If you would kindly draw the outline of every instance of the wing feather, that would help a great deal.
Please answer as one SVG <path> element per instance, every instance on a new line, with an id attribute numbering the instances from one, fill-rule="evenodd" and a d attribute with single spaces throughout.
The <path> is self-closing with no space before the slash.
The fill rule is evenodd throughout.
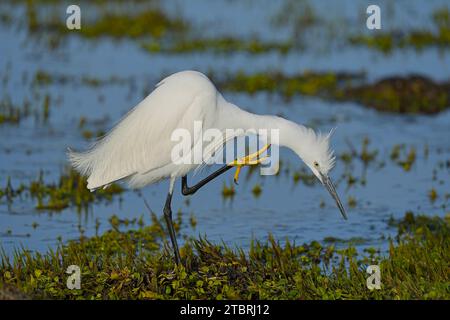
<path id="1" fill-rule="evenodd" d="M 190 71 L 175 74 L 161 81 L 153 92 L 134 108 L 106 135 L 94 144 L 85 152 L 76 152 L 69 150 L 69 159 L 73 166 L 82 174 L 88 176 L 88 188 L 92 190 L 106 185 L 116 181 L 126 179 L 130 182 L 135 175 L 145 175 L 145 185 L 169 176 L 169 173 L 160 169 L 171 164 L 171 151 L 176 142 L 171 141 L 172 132 L 178 128 L 187 129 L 192 135 L 194 121 L 213 121 L 217 90 L 212 83 L 202 74 Z"/>

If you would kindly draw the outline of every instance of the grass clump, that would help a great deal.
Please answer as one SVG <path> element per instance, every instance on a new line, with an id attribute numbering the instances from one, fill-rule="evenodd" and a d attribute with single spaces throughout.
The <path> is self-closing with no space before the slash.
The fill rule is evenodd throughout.
<path id="1" fill-rule="evenodd" d="M 153 214 L 151 225 L 143 226 L 136 230 L 122 231 L 116 228 L 100 236 L 72 241 L 44 254 L 33 254 L 25 250 L 18 250 L 11 258 L 3 255 L 0 266 L 0 288 L 11 288 L 32 298 L 73 299 L 448 299 L 450 282 L 449 267 L 449 220 L 436 217 L 416 216 L 408 212 L 402 220 L 392 222 L 398 228 L 397 240 L 390 240 L 389 252 L 386 257 L 374 248 L 359 254 L 353 246 L 339 250 L 333 245 L 323 245 L 316 241 L 302 245 L 296 245 L 286 241 L 283 246 L 270 235 L 266 242 L 253 241 L 247 254 L 241 249 L 233 250 L 223 245 L 216 245 L 202 238 L 188 240 L 181 249 L 183 266 L 175 267 L 162 224 Z M 381 272 L 381 290 L 369 290 L 366 286 L 366 267 L 370 264 L 379 264 Z M 81 290 L 69 290 L 66 286 L 66 268 L 73 264 L 81 267 Z M 329 238 L 327 242 L 336 243 L 339 239 Z"/>

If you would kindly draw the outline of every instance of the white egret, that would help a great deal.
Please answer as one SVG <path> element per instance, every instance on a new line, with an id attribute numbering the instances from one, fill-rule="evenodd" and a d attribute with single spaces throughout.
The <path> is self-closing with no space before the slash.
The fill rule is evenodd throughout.
<path id="1" fill-rule="evenodd" d="M 194 71 L 183 71 L 169 76 L 157 84 L 153 92 L 135 107 L 107 134 L 84 152 L 74 152 L 69 149 L 69 158 L 74 168 L 87 177 L 88 187 L 91 191 L 100 188 L 104 188 L 116 181 L 126 181 L 131 188 L 140 188 L 164 179 L 170 179 L 169 190 L 163 211 L 169 232 L 175 256 L 176 264 L 180 263 L 178 247 L 172 222 L 171 200 L 176 179 L 181 177 L 183 195 L 192 194 L 211 180 L 233 167 L 239 167 L 235 176 L 237 180 L 241 164 L 259 164 L 260 160 L 255 160 L 268 146 L 256 153 L 234 162 L 225 165 L 193 186 L 187 186 L 187 174 L 197 168 L 201 164 L 176 164 L 171 158 L 171 151 L 175 142 L 171 140 L 171 133 L 178 128 L 187 129 L 193 135 L 192 149 L 201 138 L 193 133 L 194 121 L 201 121 L 205 128 L 216 128 L 220 130 L 239 128 L 244 129 L 279 129 L 279 145 L 292 149 L 303 161 L 326 188 L 334 199 L 343 217 L 347 218 L 344 208 L 328 175 L 335 162 L 335 158 L 329 145 L 330 135 L 317 134 L 311 129 L 280 117 L 268 115 L 259 115 L 248 112 L 225 100 L 212 83 L 204 74 Z"/>

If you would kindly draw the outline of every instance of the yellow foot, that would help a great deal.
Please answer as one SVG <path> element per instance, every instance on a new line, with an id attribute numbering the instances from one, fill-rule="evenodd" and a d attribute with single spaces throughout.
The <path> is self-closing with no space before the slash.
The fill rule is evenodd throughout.
<path id="1" fill-rule="evenodd" d="M 230 166 L 234 166 L 236 167 L 236 171 L 234 176 L 234 180 L 235 184 L 238 184 L 239 175 L 241 171 L 242 166 L 246 166 L 257 165 L 261 163 L 266 159 L 269 157 L 265 156 L 261 158 L 259 156 L 263 153 L 270 148 L 270 144 L 268 144 L 256 152 L 248 155 L 239 159 L 237 159 L 227 165 Z"/>

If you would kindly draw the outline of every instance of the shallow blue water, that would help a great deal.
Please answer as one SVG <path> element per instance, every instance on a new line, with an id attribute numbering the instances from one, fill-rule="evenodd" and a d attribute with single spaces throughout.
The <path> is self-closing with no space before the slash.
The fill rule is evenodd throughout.
<path id="1" fill-rule="evenodd" d="M 350 150 L 347 141 L 360 149 L 363 137 L 370 138 L 370 148 L 379 150 L 376 162 L 367 169 L 367 186 L 356 185 L 346 191 L 345 183 L 338 184 L 338 190 L 345 203 L 350 196 L 356 199 L 356 208 L 348 207 L 349 221 L 343 221 L 331 198 L 319 184 L 308 186 L 293 183 L 292 172 L 303 166 L 291 151 L 283 150 L 280 157 L 291 167 L 291 173 L 277 177 L 253 175 L 236 186 L 236 194 L 232 201 L 221 198 L 221 192 L 224 181 L 230 186 L 232 174 L 221 177 L 197 193 L 187 204 L 177 191 L 174 197 L 173 209 L 182 211 L 185 223 L 181 232 L 189 236 L 205 235 L 212 241 L 223 241 L 232 246 L 248 246 L 252 238 L 265 239 L 270 232 L 280 239 L 288 238 L 298 243 L 323 239 L 329 236 L 346 239 L 358 237 L 368 239 L 364 246 L 385 247 L 386 241 L 379 237 L 393 233 L 385 223 L 390 216 L 401 217 L 407 210 L 432 215 L 443 215 L 447 212 L 445 195 L 449 190 L 449 168 L 440 168 L 438 163 L 448 161 L 450 152 L 449 134 L 450 112 L 444 112 L 436 116 L 402 116 L 378 113 L 353 103 L 337 103 L 301 96 L 286 102 L 278 97 L 265 94 L 248 95 L 223 92 L 227 99 L 248 110 L 258 113 L 280 114 L 299 123 L 310 124 L 325 131 L 338 127 L 332 141 L 337 154 Z M 87 145 L 78 127 L 81 115 L 99 123 L 92 128 L 108 129 L 128 110 L 142 99 L 145 93 L 164 75 L 184 69 L 194 69 L 205 72 L 212 70 L 215 74 L 230 73 L 240 70 L 249 72 L 279 70 L 289 74 L 306 70 L 365 71 L 371 80 L 391 75 L 418 73 L 439 81 L 448 79 L 450 74 L 450 54 L 433 49 L 421 51 L 404 50 L 385 55 L 363 48 L 347 47 L 337 48 L 334 43 L 327 44 L 331 36 L 325 27 L 312 30 L 312 34 L 329 34 L 318 40 L 309 39 L 307 49 L 283 55 L 270 53 L 254 56 L 243 53 L 226 55 L 202 53 L 176 55 L 148 54 L 131 41 L 113 41 L 106 39 L 91 42 L 73 37 L 53 52 L 39 41 L 29 36 L 20 25 L 0 26 L 0 67 L 2 77 L 8 74 L 9 80 L 1 86 L 1 96 L 9 95 L 14 102 L 21 103 L 25 97 L 32 102 L 32 107 L 40 108 L 44 94 L 50 94 L 52 101 L 50 120 L 45 125 L 31 117 L 18 126 L 0 125 L 0 185 L 5 185 L 9 176 L 14 186 L 36 178 L 42 168 L 46 181 L 56 181 L 67 164 L 65 154 L 67 147 L 83 148 Z M 156 213 L 161 211 L 169 183 L 165 182 L 144 188 L 141 192 L 129 191 L 123 194 L 120 201 L 93 205 L 87 214 L 79 214 L 72 207 L 58 213 L 36 212 L 34 201 L 26 198 L 14 201 L 12 205 L 0 201 L 0 244 L 9 252 L 21 245 L 32 250 L 44 250 L 55 245 L 59 235 L 64 241 L 79 237 L 79 226 L 86 230 L 86 235 L 94 235 L 96 218 L 101 222 L 100 231 L 108 230 L 108 218 L 113 214 L 130 218 L 143 216 L 149 222 L 149 215 L 143 203 L 144 196 Z M 212 4 L 208 1 L 178 2 L 171 5 L 164 4 L 167 10 L 182 15 L 195 24 L 196 30 L 210 36 L 221 34 L 259 37 L 263 39 L 286 39 L 290 30 L 276 28 L 269 22 L 281 5 L 268 0 L 264 6 L 250 1 L 238 2 L 226 1 Z M 344 1 L 330 9 L 330 2 L 313 2 L 317 15 L 327 17 L 326 26 L 339 21 L 337 32 L 357 31 L 366 27 L 363 18 L 366 1 Z M 446 2 L 438 1 L 426 5 L 421 1 L 396 1 L 394 13 L 387 14 L 383 21 L 386 28 L 417 28 L 430 25 L 428 14 Z M 74 83 L 54 84 L 38 89 L 31 89 L 31 81 L 37 70 L 79 78 L 85 76 L 106 79 L 112 76 L 133 80 L 135 88 L 128 83 L 91 87 Z M 392 146 L 402 143 L 417 149 L 417 160 L 410 172 L 406 172 L 389 159 Z M 345 166 L 339 160 L 331 175 L 338 180 Z M 262 186 L 262 195 L 256 199 L 251 191 L 256 183 Z M 434 203 L 429 200 L 428 193 L 433 187 L 438 191 L 439 197 Z M 361 177 L 362 164 L 354 161 L 353 174 Z M 193 213 L 198 223 L 194 230 L 187 221 Z M 20 19 L 23 9 L 14 7 L 12 12 Z M 208 15 L 198 14 L 208 4 Z M 438 179 L 433 181 L 433 170 L 437 170 Z M 423 153 L 426 145 L 429 149 L 428 157 Z M 36 228 L 31 227 L 35 221 L 40 225 Z M 382 9 L 389 5 L 383 1 Z M 41 97 L 36 99 L 35 90 Z"/>

